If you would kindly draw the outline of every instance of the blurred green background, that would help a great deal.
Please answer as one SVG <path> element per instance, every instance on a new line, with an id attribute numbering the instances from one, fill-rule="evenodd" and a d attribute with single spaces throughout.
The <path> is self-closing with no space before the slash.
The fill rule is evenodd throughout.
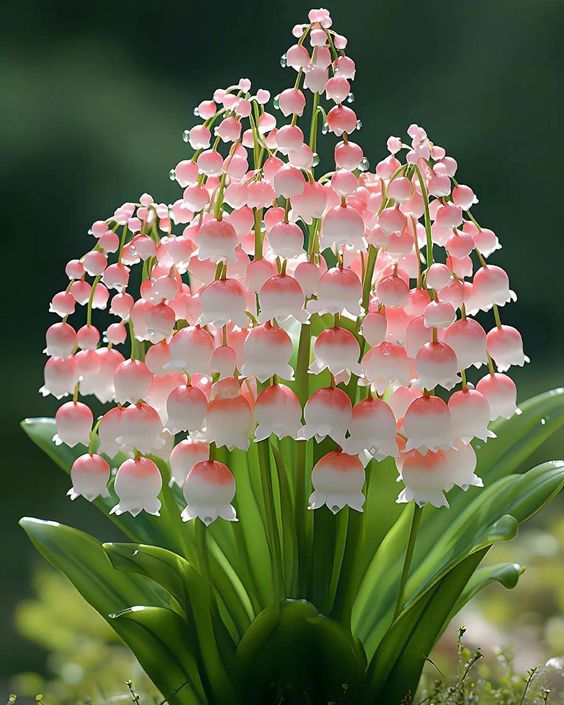
<path id="1" fill-rule="evenodd" d="M 0 406 L 3 456 L 0 531 L 4 559 L 0 589 L 0 682 L 13 672 L 47 669 L 45 641 L 35 645 L 16 632 L 13 617 L 14 605 L 31 593 L 30 576 L 39 561 L 16 523 L 23 514 L 60 520 L 94 531 L 106 540 L 116 534 L 109 523 L 83 502 L 69 503 L 65 477 L 26 439 L 17 424 L 26 415 L 50 415 L 56 406 L 36 393 L 42 382 L 44 331 L 52 318 L 47 312 L 49 297 L 64 284 L 63 264 L 87 249 L 89 224 L 145 191 L 164 201 L 176 199 L 178 191 L 168 178 L 168 171 L 187 153 L 181 132 L 193 124 L 192 108 L 215 89 L 246 75 L 275 94 L 294 78 L 279 66 L 279 57 L 291 43 L 290 28 L 305 19 L 310 4 L 296 0 L 195 3 L 177 0 L 131 0 L 79 3 L 68 0 L 3 0 L 0 28 L 0 78 L 2 127 L 0 133 L 3 258 L 3 397 Z M 562 136 L 564 47 L 564 0 L 395 0 L 334 0 L 330 6 L 337 30 L 349 36 L 349 53 L 357 61 L 356 108 L 364 126 L 358 138 L 372 164 L 384 155 L 387 136 L 402 133 L 412 121 L 418 122 L 459 161 L 459 180 L 474 187 L 481 201 L 475 211 L 480 222 L 496 231 L 505 247 L 495 259 L 508 268 L 519 302 L 503 312 L 504 321 L 520 327 L 532 365 L 515 371 L 522 397 L 562 383 L 561 345 L 564 341 L 561 299 L 564 249 L 561 222 L 563 146 Z M 563 454 L 561 436 L 543 456 Z M 564 507 L 564 497 L 554 505 L 553 515 Z"/>

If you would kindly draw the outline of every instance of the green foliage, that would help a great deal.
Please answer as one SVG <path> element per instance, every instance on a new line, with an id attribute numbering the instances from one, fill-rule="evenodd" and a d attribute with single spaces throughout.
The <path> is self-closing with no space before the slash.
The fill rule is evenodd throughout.
<path id="1" fill-rule="evenodd" d="M 111 515 L 130 543 L 102 544 L 83 532 L 51 522 L 24 519 L 21 524 L 41 553 L 59 568 L 131 649 L 170 705 L 219 705 L 347 702 L 362 705 L 384 702 L 397 705 L 415 691 L 426 657 L 456 612 L 484 586 L 494 581 L 514 588 L 522 569 L 512 562 L 479 570 L 478 566 L 493 544 L 514 538 L 519 527 L 552 499 L 564 485 L 564 462 L 546 462 L 523 474 L 514 474 L 553 432 L 564 424 L 564 391 L 554 390 L 524 403 L 521 415 L 495 425 L 498 440 L 476 445 L 478 468 L 486 488 L 452 492 L 450 510 L 426 507 L 399 610 L 396 605 L 413 509 L 395 505 L 394 475 L 389 462 L 372 462 L 368 469 L 365 513 L 342 511 L 336 519 L 324 509 L 312 514 L 305 509 L 309 486 L 306 470 L 329 447 L 271 440 L 251 446 L 250 453 L 218 451 L 216 457 L 228 463 L 236 478 L 238 523 L 216 522 L 206 529 L 200 522 L 182 523 L 179 517 L 181 495 L 167 487 L 169 468 L 159 460 L 164 482 L 162 517 Z M 32 439 L 68 473 L 74 452 L 52 445 L 52 420 L 29 420 L 23 426 Z M 98 502 L 105 512 L 114 501 L 114 496 Z"/>

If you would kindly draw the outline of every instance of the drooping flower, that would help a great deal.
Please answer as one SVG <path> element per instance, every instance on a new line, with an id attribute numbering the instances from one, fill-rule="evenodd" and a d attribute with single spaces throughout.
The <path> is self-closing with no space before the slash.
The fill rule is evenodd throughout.
<path id="1" fill-rule="evenodd" d="M 357 511 L 362 511 L 365 499 L 362 490 L 365 479 L 365 474 L 363 464 L 356 456 L 340 451 L 332 451 L 318 461 L 312 471 L 312 483 L 314 490 L 309 499 L 309 509 L 317 509 L 325 505 L 335 514 L 346 505 Z"/>
<path id="2" fill-rule="evenodd" d="M 231 504 L 236 492 L 235 480 L 229 468 L 219 461 L 207 460 L 195 464 L 189 472 L 183 487 L 184 495 L 187 505 L 181 514 L 183 521 L 189 521 L 198 517 L 207 526 L 219 517 L 229 521 L 237 521 L 235 509 Z"/>
<path id="3" fill-rule="evenodd" d="M 114 513 L 118 515 L 128 512 L 136 516 L 142 511 L 158 516 L 160 511 L 161 503 L 158 497 L 162 484 L 162 478 L 157 466 L 151 459 L 142 456 L 124 461 L 119 467 L 114 484 L 114 489 L 119 499 L 119 503 L 113 507 L 110 513 Z"/>
<path id="4" fill-rule="evenodd" d="M 88 501 L 92 501 L 98 497 L 109 497 L 109 492 L 107 486 L 110 476 L 110 467 L 107 461 L 101 456 L 97 454 L 87 453 L 78 457 L 74 462 L 71 468 L 71 478 L 73 485 L 67 494 L 72 501 L 81 496 L 85 497 Z"/>

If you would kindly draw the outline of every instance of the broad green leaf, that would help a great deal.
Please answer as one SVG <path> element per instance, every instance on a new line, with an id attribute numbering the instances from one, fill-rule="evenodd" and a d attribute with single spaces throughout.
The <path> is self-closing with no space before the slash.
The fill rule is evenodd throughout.
<path id="1" fill-rule="evenodd" d="M 94 538 L 83 532 L 57 523 L 28 518 L 23 518 L 20 523 L 34 544 L 43 556 L 66 575 L 80 593 L 108 622 L 141 662 L 148 675 L 173 705 L 202 705 L 206 702 L 201 693 L 196 697 L 191 685 L 182 687 L 186 679 L 185 669 L 178 669 L 171 663 L 168 670 L 165 665 L 169 659 L 168 648 L 149 650 L 148 637 L 140 627 L 133 627 L 126 621 L 115 620 L 112 616 L 142 605 L 149 605 L 153 609 L 169 615 L 168 620 L 180 624 L 187 644 L 191 643 L 190 628 L 179 614 L 170 609 L 173 604 L 166 592 L 152 582 L 138 575 L 120 572 L 113 567 L 101 544 Z M 197 671 L 190 674 L 190 682 L 200 680 Z M 195 657 L 190 656 L 186 663 L 191 664 Z M 175 691 L 181 687 L 183 691 L 174 696 Z M 164 631 L 161 638 L 166 639 Z"/>
<path id="2" fill-rule="evenodd" d="M 128 513 L 120 515 L 109 514 L 110 509 L 118 502 L 113 490 L 113 479 L 110 485 L 110 497 L 97 499 L 93 502 L 98 509 L 121 529 L 127 537 L 135 541 L 162 546 L 178 552 L 182 551 L 181 541 L 170 521 L 164 516 L 156 517 L 143 512 L 135 518 Z M 87 451 L 82 445 L 71 448 L 63 444 L 58 446 L 52 440 L 56 430 L 55 420 L 51 418 L 33 418 L 24 420 L 21 424 L 22 428 L 38 447 L 42 450 L 62 469 L 68 474 L 75 459 Z M 85 501 L 79 499 L 75 501 Z"/>
<path id="3" fill-rule="evenodd" d="M 133 651 L 141 666 L 161 691 L 169 705 L 220 705 L 220 701 L 211 700 L 207 695 L 206 684 L 202 680 L 197 661 L 198 646 L 188 625 L 173 611 L 165 608 L 137 605 L 111 615 L 114 627 Z"/>
<path id="4" fill-rule="evenodd" d="M 451 523 L 431 548 L 423 541 L 417 542 L 406 590 L 407 604 L 419 598 L 454 567 L 471 554 L 499 540 L 507 540 L 515 535 L 517 524 L 526 521 L 554 496 L 564 484 L 564 462 L 543 464 L 522 475 L 512 475 L 501 479 L 486 488 L 457 516 L 451 518 Z M 353 610 L 353 632 L 364 643 L 369 659 L 372 655 L 392 622 L 394 603 L 403 562 L 411 518 L 405 511 L 382 543 L 362 581 Z M 419 535 L 424 537 L 424 523 Z"/>
<path id="5" fill-rule="evenodd" d="M 103 546 L 113 565 L 117 569 L 141 574 L 156 582 L 169 592 L 182 607 L 190 623 L 194 623 L 196 635 L 197 657 L 201 660 L 206 679 L 217 701 L 221 702 L 232 696 L 232 685 L 226 670 L 227 654 L 221 654 L 219 650 L 216 629 L 222 623 L 214 617 L 213 594 L 199 572 L 184 559 L 176 554 L 161 548 L 136 544 L 122 544 L 110 543 Z"/>
<path id="6" fill-rule="evenodd" d="M 447 574 L 441 581 L 436 584 L 417 602 L 403 612 L 389 630 L 379 647 L 370 665 L 367 682 L 361 702 L 371 705 L 376 702 L 400 703 L 405 697 L 413 696 L 426 658 L 446 626 L 452 604 L 456 602 L 464 587 L 483 558 L 489 548 L 483 548 L 466 558 Z"/>
<path id="7" fill-rule="evenodd" d="M 488 585 L 497 582 L 507 589 L 514 589 L 517 585 L 520 577 L 526 568 L 516 563 L 498 563 L 480 568 L 473 574 L 456 603 L 453 606 L 451 612 L 446 621 L 447 625 L 466 603 L 467 603 L 480 591 Z"/>
<path id="8" fill-rule="evenodd" d="M 338 624 L 319 613 L 313 605 L 305 601 L 288 600 L 270 606 L 257 617 L 245 635 L 237 651 L 246 703 L 276 702 L 275 697 L 288 696 L 290 702 L 307 691 L 311 702 L 334 702 L 344 695 L 343 684 L 347 687 L 357 684 L 364 675 L 365 661 L 361 650 Z"/>

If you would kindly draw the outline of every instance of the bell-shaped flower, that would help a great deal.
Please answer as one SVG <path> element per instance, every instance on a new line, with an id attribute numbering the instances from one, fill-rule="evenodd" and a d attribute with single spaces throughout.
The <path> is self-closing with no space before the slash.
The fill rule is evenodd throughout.
<path id="1" fill-rule="evenodd" d="M 311 299 L 307 305 L 308 311 L 322 313 L 342 313 L 347 312 L 350 316 L 355 317 L 361 315 L 360 301 L 362 293 L 360 280 L 354 271 L 349 268 L 334 267 L 326 271 L 321 277 L 318 284 L 317 300 Z"/>
<path id="2" fill-rule="evenodd" d="M 304 293 L 296 279 L 287 274 L 279 274 L 271 277 L 264 283 L 259 292 L 260 310 L 259 321 L 263 323 L 274 318 L 280 321 L 284 321 L 291 317 L 300 322 L 306 322 L 307 314 L 304 308 Z"/>
<path id="3" fill-rule="evenodd" d="M 274 434 L 280 439 L 287 437 L 296 439 L 301 425 L 302 409 L 297 395 L 287 386 L 280 384 L 274 384 L 265 388 L 259 395 L 255 404 L 255 414 L 258 425 L 255 432 L 255 437 L 257 441 L 263 440 Z"/>
<path id="4" fill-rule="evenodd" d="M 378 282 L 376 293 L 378 298 L 383 305 L 387 307 L 401 307 L 406 305 L 409 300 L 409 287 L 404 277 L 398 275 L 396 271 L 392 274 L 384 277 Z"/>
<path id="5" fill-rule="evenodd" d="M 450 472 L 452 483 L 465 491 L 467 491 L 470 486 L 483 487 L 483 482 L 481 478 L 475 474 L 477 464 L 477 460 L 475 452 L 471 444 L 457 440 L 454 447 L 445 452 Z"/>
<path id="6" fill-rule="evenodd" d="M 130 452 L 136 450 L 143 453 L 151 453 L 164 445 L 164 441 L 161 437 L 163 426 L 158 412 L 148 404 L 141 402 L 123 409 L 119 423 L 119 434 L 116 438 L 116 442 L 124 449 Z"/>
<path id="7" fill-rule="evenodd" d="M 182 488 L 190 470 L 198 463 L 208 460 L 210 448 L 208 443 L 200 440 L 189 438 L 178 443 L 171 452 L 169 462 L 170 462 L 171 476 L 169 484 L 171 486 L 175 483 Z"/>
<path id="8" fill-rule="evenodd" d="M 161 503 L 158 498 L 162 485 L 162 478 L 158 468 L 154 462 L 148 458 L 139 456 L 133 459 L 129 459 L 122 463 L 117 472 L 114 484 L 114 489 L 120 502 L 110 511 L 118 516 L 126 512 L 136 516 L 143 510 L 150 514 L 158 516 L 160 511 Z"/>
<path id="9" fill-rule="evenodd" d="M 409 451 L 402 453 L 396 462 L 401 478 L 406 486 L 400 493 L 397 499 L 397 503 L 407 503 L 414 500 L 420 507 L 429 503 L 436 507 L 449 506 L 444 493 L 452 487 L 453 483 L 446 451 L 440 450 L 423 454 L 414 449 Z"/>
<path id="10" fill-rule="evenodd" d="M 128 402 L 133 404 L 140 400 L 147 398 L 152 382 L 153 376 L 143 361 L 134 359 L 129 359 L 119 364 L 115 369 L 113 378 L 115 390 L 115 398 L 117 402 L 124 403 Z"/>
<path id="11" fill-rule="evenodd" d="M 91 410 L 86 404 L 76 401 L 71 401 L 62 405 L 57 411 L 55 417 L 57 433 L 53 437 L 54 442 L 58 445 L 63 443 L 72 448 L 79 443 L 88 446 L 93 422 L 93 415 Z"/>
<path id="12" fill-rule="evenodd" d="M 518 330 L 511 326 L 505 325 L 501 325 L 489 331 L 487 335 L 487 350 L 495 362 L 499 371 L 503 372 L 507 370 L 512 366 L 521 366 L 530 361 L 523 351 L 523 344 L 521 335 Z"/>
<path id="13" fill-rule="evenodd" d="M 170 358 L 163 366 L 169 371 L 185 371 L 190 375 L 198 373 L 203 374 L 210 373 L 211 359 L 214 349 L 214 344 L 212 336 L 198 325 L 183 328 L 175 333 L 172 338 L 169 346 Z"/>
<path id="14" fill-rule="evenodd" d="M 486 334 L 482 326 L 476 320 L 469 318 L 464 318 L 456 321 L 446 329 L 444 336 L 444 342 L 450 346 L 454 351 L 457 357 L 459 370 L 463 370 L 468 368 L 472 365 L 478 368 L 487 362 Z"/>
<path id="15" fill-rule="evenodd" d="M 351 372 L 358 376 L 362 375 L 362 370 L 358 360 L 360 353 L 360 347 L 357 339 L 353 333 L 347 329 L 336 326 L 323 330 L 316 339 L 314 346 L 314 353 L 315 359 L 310 366 L 309 373 L 318 374 L 327 368 L 339 381 L 349 382 Z"/>
<path id="16" fill-rule="evenodd" d="M 398 455 L 398 447 L 396 439 L 396 420 L 390 407 L 383 401 L 379 399 L 365 399 L 354 406 L 352 412 L 352 420 L 349 427 L 350 437 L 346 439 L 344 449 L 351 454 L 358 454 L 366 450 L 379 461 L 385 457 Z"/>
<path id="17" fill-rule="evenodd" d="M 456 312 L 451 303 L 442 301 L 431 301 L 427 306 L 424 313 L 424 322 L 426 327 L 440 329 L 447 328 L 453 324 L 456 319 Z"/>
<path id="18" fill-rule="evenodd" d="M 215 349 L 211 359 L 211 371 L 218 374 L 220 379 L 233 376 L 235 369 L 237 366 L 237 354 L 234 348 L 229 345 L 221 345 Z"/>
<path id="19" fill-rule="evenodd" d="M 487 374 L 477 384 L 476 389 L 485 396 L 489 404 L 490 410 L 490 420 L 495 420 L 500 417 L 505 418 L 509 418 L 518 412 L 517 402 L 517 392 L 515 384 L 509 377 L 501 373 Z"/>
<path id="20" fill-rule="evenodd" d="M 364 222 L 362 217 L 354 207 L 345 205 L 339 205 L 332 208 L 327 212 L 323 221 L 320 243 L 321 250 L 335 246 L 339 247 L 343 245 L 351 246 L 356 249 L 364 249 L 363 237 L 364 235 Z"/>
<path id="21" fill-rule="evenodd" d="M 414 383 L 418 388 L 431 389 L 439 385 L 450 391 L 460 380 L 460 376 L 456 373 L 459 367 L 456 354 L 450 346 L 442 342 L 430 342 L 422 346 L 418 352 L 415 359 L 415 363 L 419 379 Z"/>
<path id="22" fill-rule="evenodd" d="M 66 358 L 52 357 L 47 360 L 44 370 L 44 384 L 40 389 L 41 394 L 44 396 L 51 394 L 58 399 L 73 393 L 74 388 L 78 379 L 75 358 L 71 356 Z"/>
<path id="23" fill-rule="evenodd" d="M 203 426 L 208 403 L 205 394 L 197 387 L 188 384 L 179 386 L 172 390 L 168 396 L 166 403 L 167 428 L 173 433 L 181 431 L 193 431 L 200 430 Z"/>
<path id="24" fill-rule="evenodd" d="M 327 387 L 315 391 L 305 404 L 304 413 L 305 425 L 300 429 L 299 438 L 309 439 L 315 437 L 318 442 L 328 436 L 340 445 L 344 445 L 346 432 L 349 428 L 352 418 L 352 405 L 348 395 L 337 387 Z"/>
<path id="25" fill-rule="evenodd" d="M 189 472 L 183 487 L 183 492 L 187 505 L 181 515 L 184 522 L 198 518 L 207 526 L 219 517 L 229 521 L 237 521 L 236 512 L 231 503 L 235 495 L 236 489 L 235 479 L 227 466 L 219 461 L 205 460 L 194 465 Z"/>
<path id="26" fill-rule="evenodd" d="M 109 497 L 109 493 L 107 485 L 110 478 L 110 467 L 107 461 L 101 456 L 96 454 L 87 453 L 78 457 L 74 462 L 71 468 L 71 478 L 73 485 L 67 494 L 72 501 L 81 496 L 91 502 L 98 497 Z"/>
<path id="27" fill-rule="evenodd" d="M 206 418 L 205 438 L 209 443 L 214 442 L 218 447 L 225 446 L 230 450 L 236 447 L 246 451 L 250 444 L 249 436 L 252 422 L 252 410 L 246 398 L 242 396 L 239 382 L 234 378 L 229 378 L 218 382 L 212 387 L 212 399 L 209 403 Z"/>
<path id="28" fill-rule="evenodd" d="M 453 447 L 453 437 L 451 427 L 451 417 L 447 404 L 439 397 L 426 394 L 417 398 L 409 405 L 403 420 L 403 431 L 407 435 L 406 452 L 415 449 L 424 456 L 427 452 Z"/>
<path id="29" fill-rule="evenodd" d="M 218 220 L 212 219 L 204 223 L 199 230 L 197 240 L 199 248 L 197 257 L 201 260 L 210 260 L 215 264 L 221 261 L 237 262 L 235 249 L 238 244 L 238 240 L 236 232 L 233 226 L 227 219 Z"/>
<path id="30" fill-rule="evenodd" d="M 202 312 L 198 323 L 202 325 L 211 323 L 218 327 L 222 327 L 230 322 L 241 328 L 245 327 L 248 321 L 246 314 L 246 304 L 245 291 L 236 279 L 227 278 L 214 281 L 205 287 L 200 296 Z"/>
<path id="31" fill-rule="evenodd" d="M 383 342 L 386 336 L 387 323 L 385 313 L 378 311 L 369 311 L 363 319 L 361 331 L 367 343 L 371 346 L 376 346 Z"/>
<path id="32" fill-rule="evenodd" d="M 399 385 L 408 385 L 410 378 L 410 365 L 405 348 L 399 344 L 388 342 L 383 342 L 369 350 L 364 356 L 361 363 L 362 370 L 367 382 L 373 385 L 378 394 L 383 394 L 387 387 L 392 384 Z"/>
<path id="33" fill-rule="evenodd" d="M 104 454 L 110 458 L 114 458 L 121 449 L 121 447 L 117 440 L 121 433 L 120 429 L 122 416 L 125 409 L 119 405 L 108 410 L 102 417 L 97 431 L 99 440 L 98 452 Z"/>
<path id="34" fill-rule="evenodd" d="M 44 351 L 47 355 L 62 358 L 67 358 L 72 354 L 77 342 L 77 336 L 76 332 L 72 326 L 66 322 L 62 321 L 50 326 L 46 333 L 46 347 Z"/>
<path id="35" fill-rule="evenodd" d="M 475 313 L 480 310 L 485 311 L 489 311 L 495 304 L 499 306 L 504 306 L 507 302 L 516 300 L 516 294 L 509 287 L 509 279 L 507 273 L 500 267 L 493 265 L 489 265 L 481 269 L 474 275 L 470 300 L 467 307 L 470 314 Z"/>
<path id="36" fill-rule="evenodd" d="M 294 371 L 289 362 L 292 355 L 293 348 L 291 339 L 284 329 L 277 325 L 273 325 L 269 322 L 249 330 L 243 346 L 243 356 L 244 362 L 240 368 L 241 374 L 248 376 L 255 376 L 259 382 L 264 382 L 274 375 L 287 380 L 294 380 Z"/>
<path id="37" fill-rule="evenodd" d="M 325 505 L 335 514 L 346 505 L 357 511 L 362 511 L 365 500 L 362 491 L 365 479 L 365 473 L 363 463 L 356 456 L 340 451 L 332 451 L 321 458 L 314 467 L 312 473 L 312 484 L 314 489 L 309 499 L 309 509 L 317 509 Z"/>
<path id="38" fill-rule="evenodd" d="M 268 241 L 274 255 L 284 258 L 291 258 L 300 256 L 303 252 L 304 234 L 300 227 L 295 223 L 280 222 L 271 227 L 268 233 Z"/>
<path id="39" fill-rule="evenodd" d="M 451 430 L 453 438 L 460 438 L 464 443 L 468 443 L 475 437 L 484 441 L 497 436 L 487 428 L 490 420 L 490 408 L 486 398 L 479 390 L 468 388 L 454 393 L 447 402 L 451 417 Z"/>

